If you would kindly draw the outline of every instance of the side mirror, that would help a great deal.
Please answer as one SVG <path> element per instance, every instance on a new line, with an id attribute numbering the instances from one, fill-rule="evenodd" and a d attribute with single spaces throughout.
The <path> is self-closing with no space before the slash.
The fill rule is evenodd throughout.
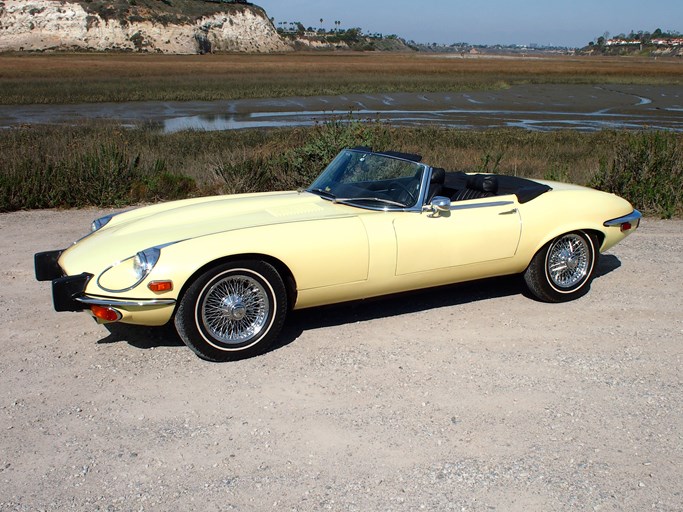
<path id="1" fill-rule="evenodd" d="M 435 196 L 425 210 L 431 211 L 433 216 L 448 215 L 450 212 L 451 205 L 451 201 L 449 198 L 442 196 Z"/>

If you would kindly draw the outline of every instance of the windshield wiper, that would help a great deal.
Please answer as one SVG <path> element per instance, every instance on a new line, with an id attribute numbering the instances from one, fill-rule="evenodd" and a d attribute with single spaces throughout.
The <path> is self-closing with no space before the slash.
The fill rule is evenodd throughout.
<path id="1" fill-rule="evenodd" d="M 374 201 L 383 203 L 404 208 L 408 206 L 402 203 L 382 198 L 376 197 L 353 197 L 351 198 L 336 198 L 332 201 L 335 203 L 348 204 L 358 201 Z"/>
<path id="2" fill-rule="evenodd" d="M 357 201 L 373 201 L 400 207 L 405 209 L 407 205 L 399 202 L 377 197 L 358 197 L 338 198 L 333 194 L 326 190 L 318 188 L 308 189 L 305 191 L 319 195 L 322 197 L 332 200 L 333 203 L 346 204 L 351 204 Z"/>
<path id="3" fill-rule="evenodd" d="M 307 189 L 308 192 L 317 194 L 323 197 L 330 199 L 334 201 L 336 200 L 336 196 L 330 192 L 326 190 L 318 188 L 314 188 L 316 189 Z"/>

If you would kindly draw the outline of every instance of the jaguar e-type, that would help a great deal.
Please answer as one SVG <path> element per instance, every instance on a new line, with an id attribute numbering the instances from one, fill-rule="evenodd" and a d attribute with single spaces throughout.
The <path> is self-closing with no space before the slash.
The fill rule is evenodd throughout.
<path id="1" fill-rule="evenodd" d="M 36 279 L 52 282 L 53 305 L 57 311 L 87 311 L 100 323 L 119 322 L 157 327 L 172 321 L 180 337 L 199 357 L 215 361 L 235 360 L 264 352 L 277 338 L 289 311 L 496 276 L 522 274 L 530 293 L 542 301 L 559 302 L 580 298 L 590 287 L 600 252 L 609 249 L 636 229 L 642 215 L 621 197 L 580 186 L 494 174 L 451 172 L 424 164 L 418 155 L 357 148 L 343 150 L 308 188 L 296 191 L 257 193 L 197 198 L 157 204 L 99 218 L 92 223 L 92 232 L 66 249 L 35 254 Z"/>

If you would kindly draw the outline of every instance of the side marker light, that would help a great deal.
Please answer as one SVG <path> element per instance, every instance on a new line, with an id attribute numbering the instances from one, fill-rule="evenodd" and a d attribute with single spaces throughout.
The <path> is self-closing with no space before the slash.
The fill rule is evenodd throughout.
<path id="1" fill-rule="evenodd" d="M 172 281 L 168 280 L 162 281 L 153 281 L 148 284 L 149 289 L 154 292 L 164 292 L 173 290 L 173 285 Z"/>

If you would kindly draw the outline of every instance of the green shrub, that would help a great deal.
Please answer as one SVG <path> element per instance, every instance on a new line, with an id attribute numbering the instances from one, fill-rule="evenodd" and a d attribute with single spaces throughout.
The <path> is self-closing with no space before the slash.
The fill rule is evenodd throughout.
<path id="1" fill-rule="evenodd" d="M 599 170 L 590 184 L 597 188 L 617 194 L 629 200 L 636 208 L 666 218 L 683 214 L 683 145 L 680 138 L 673 133 L 657 132 L 630 133 L 618 141 L 612 159 L 601 161 Z"/>
<path id="2" fill-rule="evenodd" d="M 141 167 L 139 155 L 130 156 L 116 144 L 104 144 L 93 150 L 63 158 L 51 158 L 42 153 L 21 160 L 0 174 L 0 211 L 11 211 L 20 209 L 95 206 L 101 207 L 126 205 L 135 202 L 186 197 L 196 190 L 194 180 L 185 176 L 173 174 L 165 171 L 163 162 L 157 160 L 149 170 Z"/>
<path id="3" fill-rule="evenodd" d="M 272 190 L 269 170 L 271 166 L 270 162 L 259 156 L 253 158 L 249 158 L 240 162 L 230 163 L 224 163 L 213 169 L 217 176 L 223 180 L 224 184 L 222 188 L 222 192 L 228 194 L 258 192 Z"/>
<path id="4" fill-rule="evenodd" d="M 87 123 L 81 126 L 28 126 L 0 131 L 0 211 L 40 208 L 96 206 L 107 207 L 220 193 L 235 193 L 293 189 L 308 186 L 343 147 L 370 146 L 377 150 L 391 150 L 424 154 L 424 162 L 451 170 L 482 171 L 587 184 L 625 197 L 644 213 L 666 217 L 683 216 L 682 177 L 683 133 L 608 131 L 589 133 L 569 131 L 543 133 L 520 130 L 457 130 L 433 127 L 393 128 L 382 122 L 340 119 L 308 128 L 211 132 L 192 131 L 164 134 L 154 125 L 124 130 L 106 122 Z"/>
<path id="5" fill-rule="evenodd" d="M 340 150 L 346 147 L 368 146 L 378 150 L 388 149 L 389 137 L 389 128 L 381 123 L 354 120 L 350 119 L 339 119 L 317 124 L 311 129 L 306 131 L 306 137 L 303 143 L 267 158 L 258 155 L 238 163 L 218 166 L 214 172 L 226 182 L 225 191 L 229 193 L 269 190 L 289 190 L 308 186 L 332 160 Z"/>

